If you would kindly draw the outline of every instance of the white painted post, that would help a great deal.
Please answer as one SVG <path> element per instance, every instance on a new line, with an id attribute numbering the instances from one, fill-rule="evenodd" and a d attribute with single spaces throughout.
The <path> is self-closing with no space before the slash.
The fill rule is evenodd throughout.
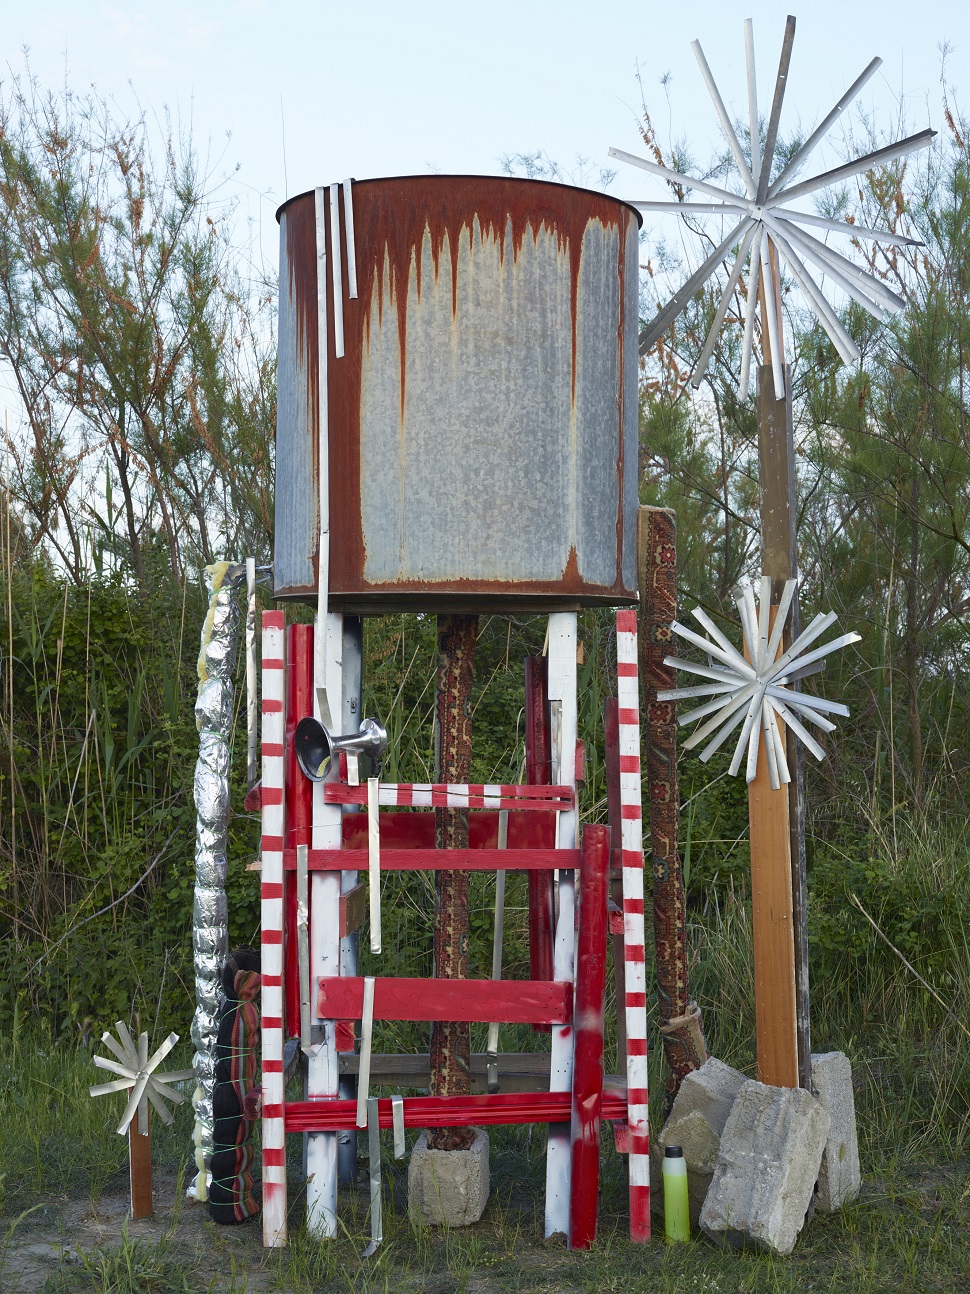
<path id="1" fill-rule="evenodd" d="M 310 952 L 312 1018 L 321 1038 L 311 1049 L 308 1071 L 307 1097 L 337 1097 L 339 1090 L 339 1069 L 334 1022 L 317 1018 L 318 978 L 340 975 L 341 948 L 339 918 L 341 873 L 313 871 L 311 879 Z M 321 1239 L 337 1234 L 337 1133 L 328 1132 L 307 1133 L 306 1151 L 307 1191 L 307 1224 L 310 1234 Z M 339 613 L 327 613 L 323 649 L 315 651 L 314 693 L 316 717 L 323 723 L 319 701 L 324 697 L 342 697 L 343 618 Z M 341 806 L 325 804 L 323 782 L 314 784 L 312 840 L 313 850 L 341 847 Z M 339 778 L 339 760 L 334 759 L 326 780 Z M 320 635 L 322 627 L 318 621 L 315 634 Z"/>
<path id="2" fill-rule="evenodd" d="M 576 787 L 575 756 L 577 737 L 577 614 L 572 612 L 550 614 L 548 633 L 548 694 L 551 708 L 559 708 L 559 723 L 553 725 L 553 783 Z M 571 1154 L 570 1126 L 569 1122 L 550 1125 L 548 1134 L 545 1213 L 545 1236 L 569 1232 L 569 1210 Z M 558 916 L 555 939 L 553 976 L 556 981 L 574 981 L 575 939 L 575 872 L 571 868 L 558 872 Z M 550 1081 L 550 1091 L 570 1092 L 572 1087 L 573 1040 L 571 1026 L 552 1026 Z M 578 806 L 558 815 L 557 845 L 562 848 L 575 849 L 578 835 Z"/>

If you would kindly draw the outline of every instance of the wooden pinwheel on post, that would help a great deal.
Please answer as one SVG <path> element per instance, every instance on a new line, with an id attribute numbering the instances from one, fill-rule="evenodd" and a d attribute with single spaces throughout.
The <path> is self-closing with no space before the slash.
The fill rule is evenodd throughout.
<path id="1" fill-rule="evenodd" d="M 795 481 L 791 386 L 784 359 L 779 260 L 784 263 L 845 364 L 855 362 L 861 354 L 813 275 L 819 272 L 880 321 L 904 305 L 903 298 L 807 230 L 894 245 L 919 245 L 904 235 L 831 219 L 790 205 L 842 181 L 892 162 L 929 144 L 936 132 L 928 129 L 808 178 L 798 178 L 815 149 L 882 62 L 874 58 L 777 175 L 773 173 L 796 21 L 789 15 L 764 139 L 759 115 L 752 23 L 745 22 L 750 157 L 746 156 L 698 41 L 692 46 L 738 172 L 741 192 L 708 182 L 614 148 L 609 155 L 713 201 L 634 201 L 643 212 L 729 217 L 732 229 L 640 334 L 640 355 L 647 354 L 722 264 L 734 257 L 712 324 L 690 379 L 696 389 L 703 379 L 747 260 L 750 264 L 741 353 L 740 394 L 748 396 L 756 304 L 760 302 L 762 363 L 758 383 L 758 440 L 763 572 L 770 582 L 771 606 L 758 622 L 784 657 L 800 634 L 796 583 Z M 779 1086 L 811 1086 L 803 781 L 797 714 L 789 705 L 787 727 L 779 726 L 785 715 L 774 706 L 775 662 L 772 657 L 761 666 L 744 665 L 761 677 L 744 705 L 724 716 L 729 725 L 744 722 L 748 730 L 749 810 L 759 1079 Z M 753 698 L 767 680 L 757 725 Z"/>
<path id="2" fill-rule="evenodd" d="M 195 1078 L 195 1069 L 189 1069 L 163 1074 L 153 1072 L 180 1039 L 174 1031 L 152 1055 L 148 1055 L 148 1033 L 142 1031 L 136 1045 L 125 1023 L 117 1020 L 118 1043 L 107 1030 L 100 1040 L 118 1059 L 94 1055 L 93 1060 L 97 1067 L 121 1075 L 119 1079 L 90 1087 L 89 1093 L 93 1097 L 131 1089 L 131 1094 L 117 1130 L 120 1135 L 129 1134 L 131 1202 L 133 1217 L 151 1216 L 152 1212 L 152 1197 L 149 1102 L 167 1125 L 174 1121 L 165 1101 L 180 1105 L 186 1098 L 168 1085 Z"/>

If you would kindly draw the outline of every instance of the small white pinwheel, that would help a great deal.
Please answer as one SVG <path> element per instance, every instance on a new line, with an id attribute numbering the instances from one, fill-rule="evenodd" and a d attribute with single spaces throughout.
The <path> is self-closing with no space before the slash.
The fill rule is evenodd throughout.
<path id="1" fill-rule="evenodd" d="M 140 1132 L 147 1133 L 149 1100 L 165 1124 L 173 1123 L 173 1117 L 164 1102 L 169 1101 L 176 1105 L 183 1103 L 185 1098 L 181 1092 L 172 1089 L 168 1085 L 195 1078 L 195 1069 L 188 1069 L 165 1074 L 153 1073 L 157 1066 L 169 1053 L 179 1040 L 179 1035 L 173 1032 L 152 1055 L 148 1055 L 148 1033 L 140 1033 L 137 1046 L 124 1022 L 116 1023 L 120 1044 L 107 1030 L 100 1041 L 116 1055 L 117 1061 L 98 1055 L 93 1057 L 94 1064 L 100 1068 L 123 1076 L 118 1080 L 89 1087 L 91 1097 L 132 1089 L 124 1114 L 117 1130 L 120 1136 L 126 1134 L 137 1110 L 139 1116 L 137 1126 Z"/>
<path id="2" fill-rule="evenodd" d="M 819 761 L 826 752 L 799 720 L 799 715 L 828 733 L 836 728 L 825 716 L 828 712 L 848 716 L 846 705 L 791 690 L 789 684 L 824 668 L 824 656 L 861 639 L 859 634 L 852 631 L 806 653 L 806 648 L 837 620 L 835 613 L 819 614 L 782 655 L 777 655 L 796 589 L 796 580 L 787 581 L 772 624 L 771 619 L 771 579 L 762 576 L 758 603 L 752 584 L 739 585 L 735 591 L 748 658 L 735 648 L 702 609 L 695 608 L 692 614 L 710 636 L 706 638 L 675 621 L 672 631 L 708 654 L 709 663 L 705 665 L 669 656 L 664 663 L 712 682 L 658 693 L 658 700 L 674 701 L 711 695 L 715 698 L 679 717 L 679 724 L 708 719 L 683 745 L 688 750 L 713 737 L 699 757 L 708 761 L 737 727 L 742 725 L 729 772 L 737 775 L 747 746 L 746 777 L 750 783 L 756 775 L 760 736 L 763 732 L 771 789 L 791 781 L 783 740 L 776 720 L 780 718 Z"/>

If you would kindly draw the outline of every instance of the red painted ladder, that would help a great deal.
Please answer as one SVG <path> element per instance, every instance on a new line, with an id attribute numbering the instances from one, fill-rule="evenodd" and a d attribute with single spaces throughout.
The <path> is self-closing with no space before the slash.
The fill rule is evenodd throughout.
<path id="1" fill-rule="evenodd" d="M 569 612 L 550 617 L 547 672 L 532 661 L 527 668 L 527 786 L 380 786 L 381 805 L 454 804 L 471 808 L 469 850 L 439 851 L 433 848 L 433 815 L 381 813 L 381 869 L 520 869 L 529 872 L 531 981 L 375 981 L 375 1019 L 453 1019 L 528 1023 L 553 1032 L 549 1092 L 405 1098 L 405 1127 L 541 1122 L 550 1124 L 546 1198 L 546 1232 L 567 1231 L 572 1247 L 586 1248 L 595 1236 L 601 1119 L 622 1124 L 621 1142 L 630 1152 L 631 1237 L 649 1239 L 649 1169 L 646 1115 L 646 1017 L 635 612 L 618 613 L 619 761 L 612 759 L 611 807 L 618 802 L 622 873 L 627 1093 L 603 1092 L 603 1016 L 606 934 L 606 891 L 611 852 L 607 829 L 587 826 L 577 849 L 576 776 L 576 620 Z M 357 1101 L 339 1097 L 338 1052 L 353 1048 L 352 1021 L 361 1017 L 363 980 L 346 972 L 347 900 L 356 888 L 356 869 L 366 865 L 366 815 L 348 812 L 344 806 L 366 803 L 366 789 L 334 781 L 313 787 L 298 771 L 287 736 L 312 703 L 312 631 L 307 625 L 290 627 L 291 660 L 285 660 L 282 612 L 266 612 L 263 619 L 263 842 L 262 847 L 264 1244 L 286 1242 L 285 1133 L 308 1132 L 308 1222 L 316 1235 L 333 1235 L 336 1228 L 336 1132 L 356 1126 Z M 299 1032 L 293 869 L 298 844 L 309 844 L 311 952 L 316 997 L 313 1014 L 324 1035 L 311 1057 L 309 1100 L 283 1101 L 283 1038 Z M 341 696 L 341 616 L 329 614 L 326 666 L 329 696 Z M 510 810 L 508 848 L 491 848 L 502 809 Z M 577 950 L 573 914 L 575 868 L 582 878 Z M 559 871 L 559 918 L 553 930 L 552 871 Z M 378 1101 L 380 1126 L 390 1126 L 390 1101 Z M 543 759 L 543 748 L 554 747 L 551 769 Z"/>

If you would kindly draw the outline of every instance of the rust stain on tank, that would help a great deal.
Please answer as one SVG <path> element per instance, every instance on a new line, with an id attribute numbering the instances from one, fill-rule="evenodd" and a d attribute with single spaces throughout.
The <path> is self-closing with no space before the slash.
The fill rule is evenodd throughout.
<path id="1" fill-rule="evenodd" d="M 452 275 L 452 307 L 457 315 L 458 262 L 461 237 L 467 231 L 470 242 L 497 241 L 502 262 L 510 245 L 514 264 L 528 235 L 535 246 L 542 231 L 556 236 L 559 253 L 568 255 L 570 268 L 570 302 L 572 329 L 572 386 L 575 399 L 578 289 L 583 240 L 590 222 L 596 220 L 605 228 L 619 228 L 621 209 L 615 199 L 554 185 L 545 202 L 536 200 L 540 185 L 525 184 L 520 180 L 489 178 L 486 182 L 458 179 L 444 187 L 440 177 L 405 177 L 401 179 L 359 183 L 354 186 L 355 202 L 368 217 L 355 223 L 360 301 L 351 304 L 362 310 L 369 341 L 368 321 L 376 293 L 379 318 L 383 319 L 385 271 L 389 293 L 397 308 L 400 353 L 402 418 L 404 412 L 408 289 L 413 274 L 417 298 L 422 297 L 423 243 L 428 239 L 436 276 L 447 239 Z"/>

